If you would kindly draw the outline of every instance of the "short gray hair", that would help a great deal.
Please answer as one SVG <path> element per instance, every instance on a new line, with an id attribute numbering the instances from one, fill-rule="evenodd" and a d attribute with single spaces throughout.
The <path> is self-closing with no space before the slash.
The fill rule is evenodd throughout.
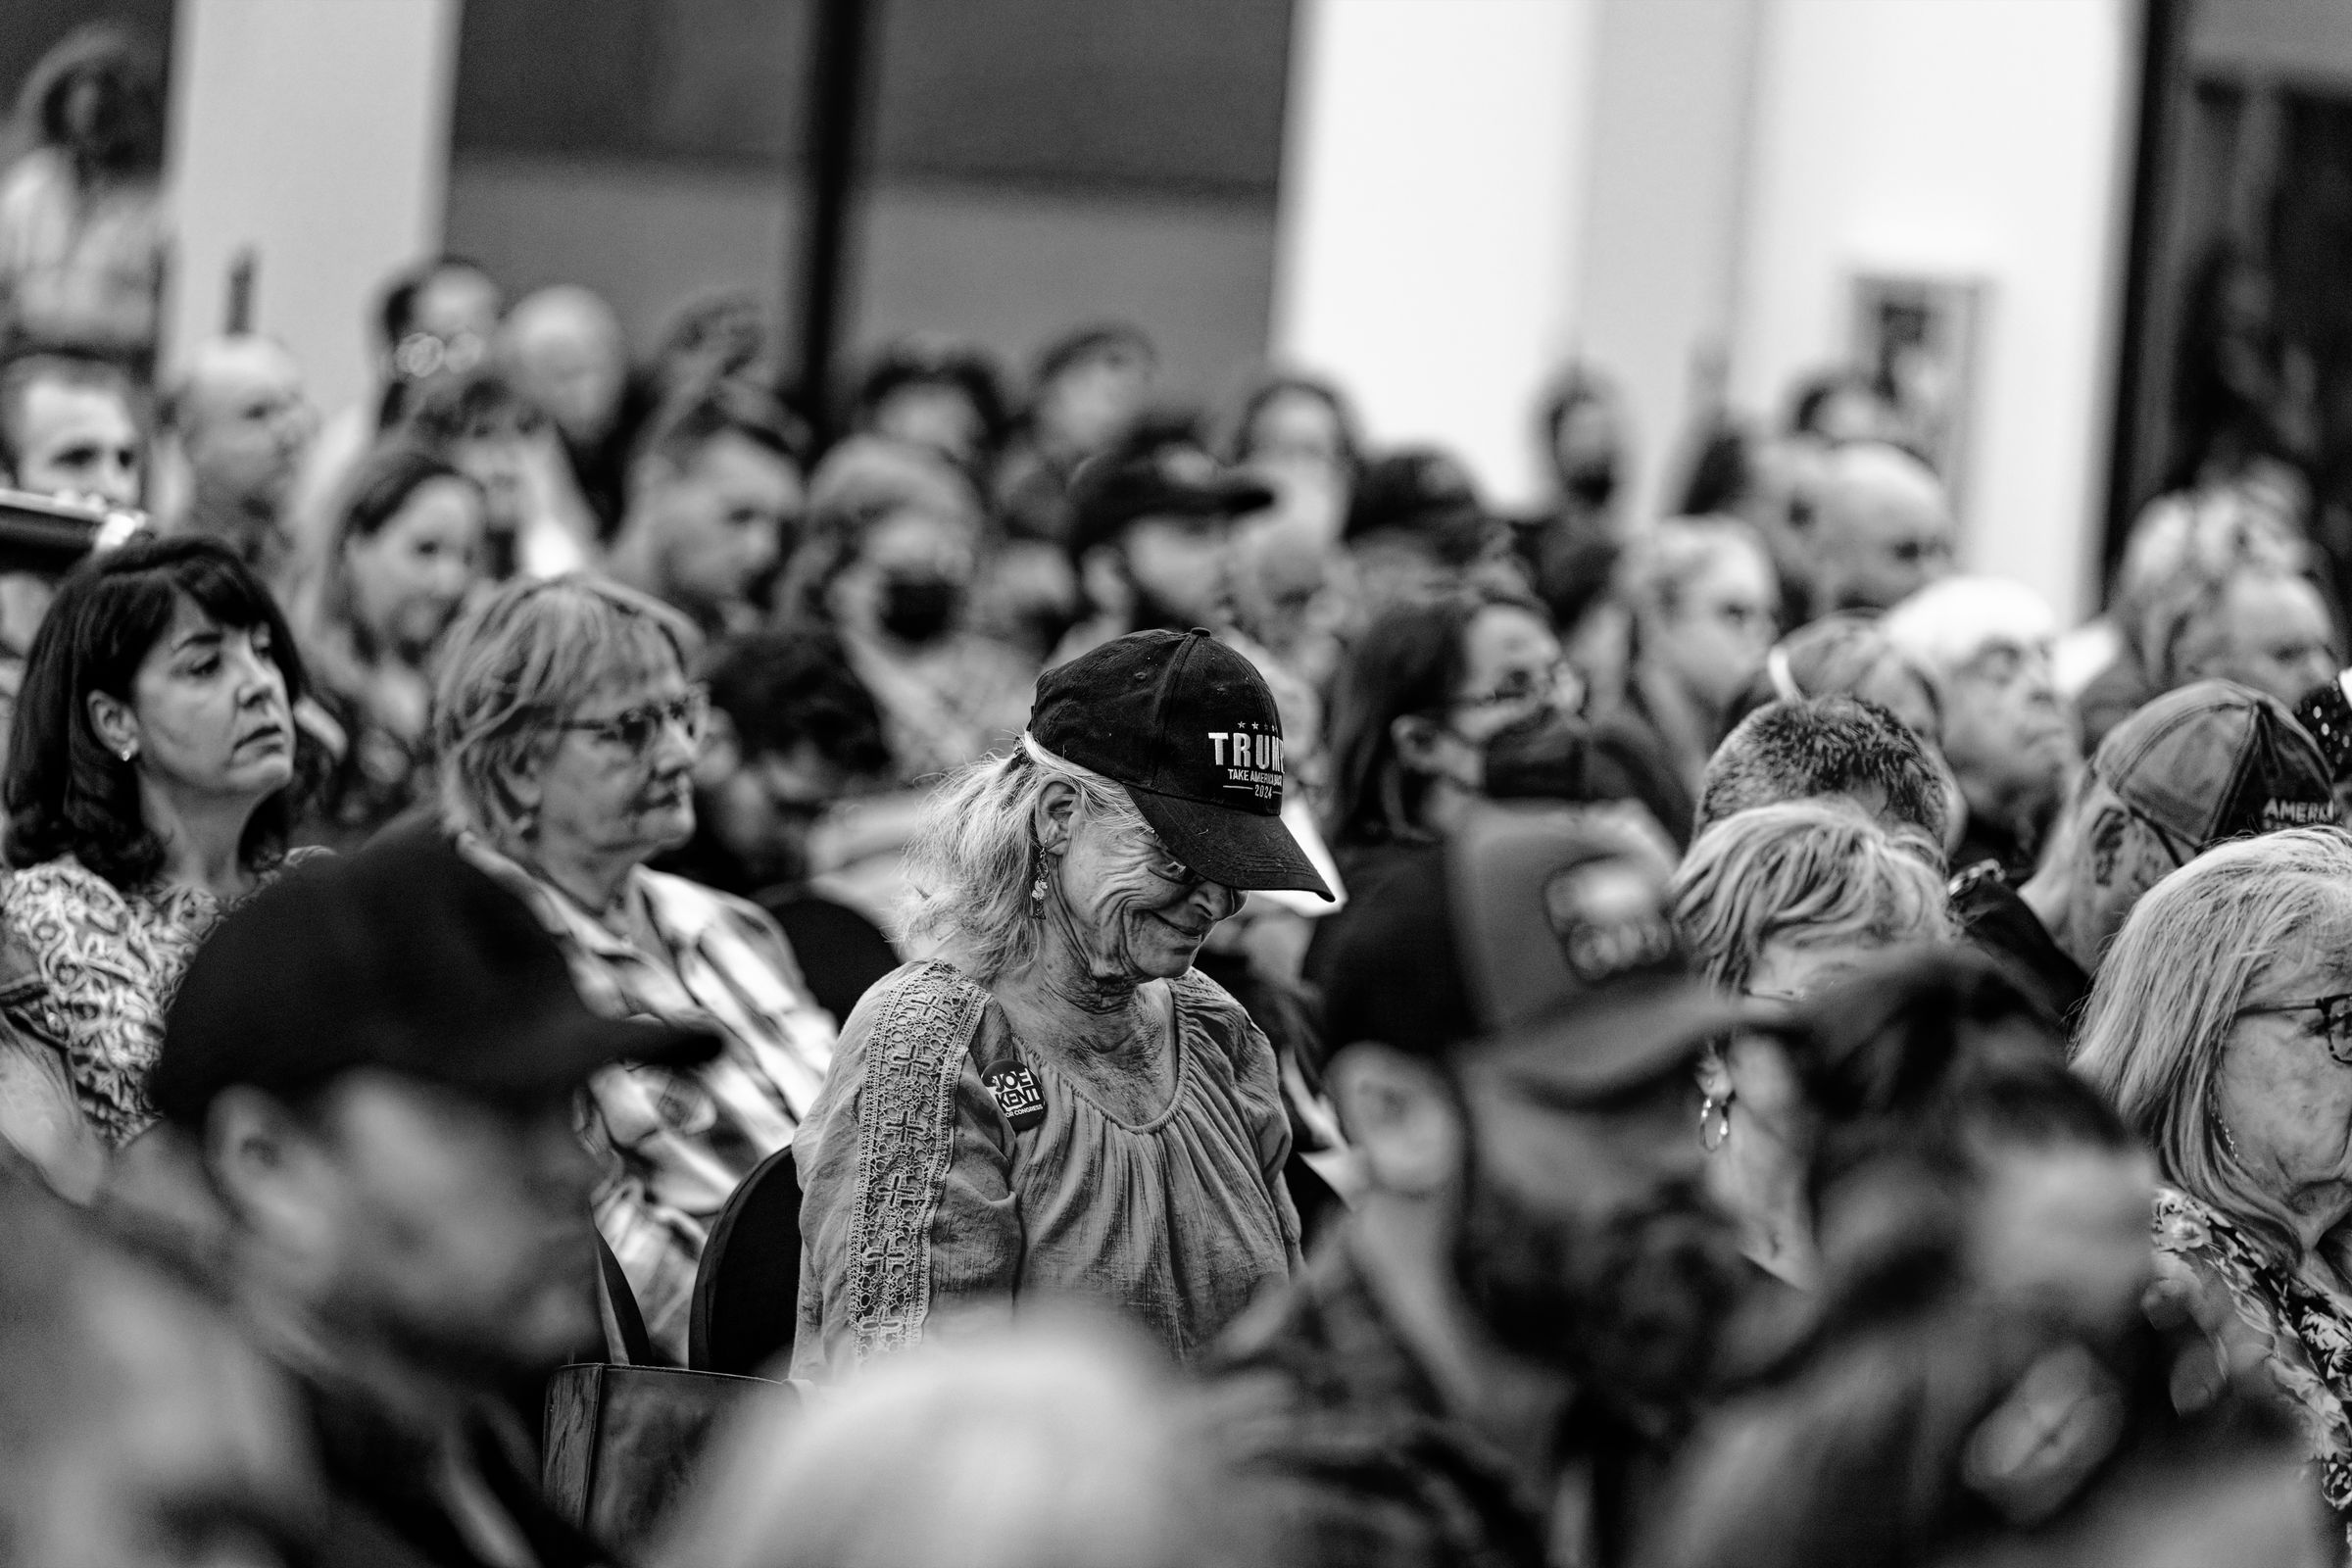
<path id="1" fill-rule="evenodd" d="M 2262 1190 L 2225 1142 L 2217 1105 L 2221 1058 L 2248 991 L 2279 955 L 2343 949 L 2352 944 L 2352 835 L 2330 827 L 2277 832 L 2217 847 L 2166 877 L 2136 903 L 2099 968 L 2079 1040 L 2075 1068 L 2109 1100 L 2128 1126 L 2153 1149 L 2165 1180 L 2237 1223 L 2290 1265 L 2301 1255 L 2287 1205 Z"/>
<path id="2" fill-rule="evenodd" d="M 674 668 L 683 674 L 696 654 L 700 638 L 682 615 L 650 598 L 593 576 L 575 573 L 545 580 L 512 582 L 467 612 L 453 630 L 440 658 L 431 723 L 444 823 L 502 843 L 528 819 L 506 782 L 535 748 L 553 739 L 556 726 L 596 692 Z"/>
<path id="3" fill-rule="evenodd" d="M 1945 892 L 1939 847 L 1915 828 L 1885 829 L 1849 801 L 1818 799 L 1756 807 L 1728 815 L 1698 836 L 1673 883 L 1674 919 L 1706 976 L 1726 992 L 1743 991 L 1766 942 L 1782 936 L 1816 945 L 1843 940 L 1880 947 L 1951 941 L 1958 934 Z"/>
<path id="4" fill-rule="evenodd" d="M 1029 892 L 1039 869 L 1033 813 L 1048 786 L 1058 781 L 1074 788 L 1082 811 L 1123 832 L 1148 826 L 1122 784 L 1050 753 L 1025 734 L 1011 752 L 966 764 L 943 780 L 926 804 L 906 858 L 911 892 L 902 930 L 908 948 L 940 948 L 951 952 L 974 979 L 985 981 L 1019 968 L 1037 955 L 1040 923 L 1030 917 Z"/>

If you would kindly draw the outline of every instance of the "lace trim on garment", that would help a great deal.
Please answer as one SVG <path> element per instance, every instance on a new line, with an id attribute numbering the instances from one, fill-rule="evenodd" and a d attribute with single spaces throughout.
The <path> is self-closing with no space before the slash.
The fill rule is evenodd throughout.
<path id="1" fill-rule="evenodd" d="M 945 963 L 923 963 L 893 989 L 871 1023 L 858 1110 L 859 1151 L 854 1190 L 847 1298 L 857 1363 L 920 1340 L 931 1293 L 931 1228 L 954 1152 L 957 1079 L 989 1002 L 985 992 Z"/>

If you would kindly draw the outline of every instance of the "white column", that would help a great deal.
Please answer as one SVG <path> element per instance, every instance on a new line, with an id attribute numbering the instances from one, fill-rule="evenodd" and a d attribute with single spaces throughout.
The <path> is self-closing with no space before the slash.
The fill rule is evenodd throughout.
<path id="1" fill-rule="evenodd" d="M 2135 3 L 2122 0 L 1767 0 L 1752 183 L 1745 210 L 1735 387 L 1750 408 L 1775 408 L 1791 376 L 1841 358 L 1848 346 L 1849 278 L 1858 270 L 1981 278 L 1987 288 L 1963 477 L 1963 560 L 1970 568 L 2014 576 L 2045 594 L 2064 615 L 2088 611 L 2099 587 L 2094 570 L 2108 454 L 2132 139 Z"/>
<path id="2" fill-rule="evenodd" d="M 365 319 L 387 273 L 438 245 L 443 214 L 458 0 L 181 0 L 177 7 L 170 194 L 178 234 L 169 350 L 175 355 L 222 328 L 232 258 L 249 246 L 258 259 L 254 323 L 287 342 L 302 363 L 318 406 L 331 411 L 357 399 L 368 384 L 370 333 Z"/>
<path id="3" fill-rule="evenodd" d="M 1523 505 L 1540 491 L 1532 418 L 1537 396 L 1570 351 L 1597 10 L 1594 0 L 1299 0 L 1296 11 L 1288 134 L 1282 187 L 1272 335 L 1277 358 L 1335 374 L 1357 398 L 1376 442 L 1437 441 L 1465 458 L 1495 500 Z"/>

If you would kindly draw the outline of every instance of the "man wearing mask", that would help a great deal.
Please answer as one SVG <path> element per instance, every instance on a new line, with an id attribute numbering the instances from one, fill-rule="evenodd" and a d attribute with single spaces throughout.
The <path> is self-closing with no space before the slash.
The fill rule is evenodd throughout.
<path id="1" fill-rule="evenodd" d="M 765 617 L 760 594 L 798 537 L 805 502 L 806 436 L 798 421 L 772 397 L 743 383 L 721 382 L 658 414 L 630 466 L 626 515 L 606 564 L 613 578 L 673 606 L 710 636 L 751 629 Z"/>
<path id="2" fill-rule="evenodd" d="M 319 1561 L 472 1568 L 580 1568 L 612 1560 L 542 1498 L 530 1443 L 501 1399 L 598 1342 L 598 1246 L 589 1208 L 600 1171 L 572 1125 L 579 1089 L 613 1060 L 676 1064 L 708 1058 L 716 1042 L 649 1021 L 601 1018 L 581 1002 L 564 957 L 528 909 L 430 831 L 401 830 L 357 855 L 299 869 L 230 915 L 197 955 L 176 997 L 151 1085 L 157 1108 L 194 1148 L 227 1211 L 231 1277 L 260 1346 L 293 1376 L 309 1408 L 330 1505 Z"/>
<path id="3" fill-rule="evenodd" d="M 166 419 L 176 434 L 188 469 L 188 494 L 172 531 L 198 534 L 223 542 L 282 596 L 293 548 L 290 498 L 316 425 L 297 365 L 283 346 L 257 334 L 217 339 L 200 346 L 169 403 Z"/>
<path id="4" fill-rule="evenodd" d="M 1235 1505 L 1260 1511 L 1298 1563 L 1536 1564 L 1618 1561 L 1631 1532 L 1633 1498 L 1683 1431 L 1740 1279 L 1730 1229 L 1701 1198 L 1692 1067 L 1706 1039 L 1738 1024 L 1739 1012 L 1688 973 L 1665 907 L 1666 861 L 1642 836 L 1606 819 L 1551 808 L 1487 807 L 1450 843 L 1449 929 L 1482 1028 L 1480 1037 L 1419 1054 L 1369 1041 L 1342 1042 L 1327 1076 L 1365 1179 L 1351 1213 L 1295 1280 L 1238 1324 L 1220 1349 L 1217 1444 L 1241 1476 Z"/>

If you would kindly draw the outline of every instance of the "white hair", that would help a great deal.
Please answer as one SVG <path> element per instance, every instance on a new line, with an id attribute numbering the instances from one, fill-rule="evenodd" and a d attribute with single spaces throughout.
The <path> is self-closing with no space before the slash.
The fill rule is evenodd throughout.
<path id="1" fill-rule="evenodd" d="M 1921 661 L 1941 677 L 1950 674 L 1997 639 L 2037 646 L 2054 640 L 2059 628 L 2055 612 L 2038 593 L 2011 579 L 1988 575 L 1957 575 L 1921 588 L 1887 612 L 1879 629 L 1896 649 Z"/>
<path id="2" fill-rule="evenodd" d="M 951 950 L 974 978 L 985 981 L 1018 968 L 1036 954 L 1041 923 L 1031 918 L 1029 890 L 1040 869 L 1034 819 L 1037 803 L 1051 783 L 1066 783 L 1076 792 L 1080 810 L 1121 832 L 1140 832 L 1148 826 L 1122 784 L 1046 751 L 1024 732 L 1019 745 L 1004 756 L 981 759 L 948 775 L 926 803 L 906 861 L 911 889 L 901 933 L 909 951 Z"/>

